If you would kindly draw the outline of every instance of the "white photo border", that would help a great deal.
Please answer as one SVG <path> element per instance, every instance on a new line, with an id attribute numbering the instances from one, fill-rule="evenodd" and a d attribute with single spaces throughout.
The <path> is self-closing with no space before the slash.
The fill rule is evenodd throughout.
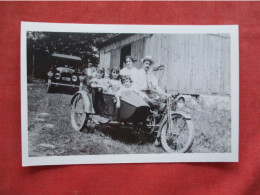
<path id="1" fill-rule="evenodd" d="M 75 164 L 99 164 L 122 163 L 157 163 L 180 162 L 238 162 L 239 158 L 239 42 L 238 25 L 124 25 L 90 24 L 46 23 L 26 22 L 21 22 L 21 75 L 21 124 L 22 146 L 22 166 L 54 165 Z M 67 32 L 101 33 L 147 33 L 170 34 L 196 34 L 201 33 L 226 33 L 230 34 L 230 45 L 231 70 L 230 74 L 231 82 L 231 153 L 172 153 L 150 154 L 124 154 L 90 155 L 64 156 L 33 157 L 29 157 L 28 134 L 28 116 L 27 81 L 27 56 L 26 41 L 27 31 Z"/>

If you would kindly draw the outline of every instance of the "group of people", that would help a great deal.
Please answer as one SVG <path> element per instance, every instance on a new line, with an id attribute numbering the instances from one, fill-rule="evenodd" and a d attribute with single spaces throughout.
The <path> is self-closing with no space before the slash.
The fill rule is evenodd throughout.
<path id="1" fill-rule="evenodd" d="M 103 67 L 97 67 L 95 71 L 93 68 L 86 69 L 88 70 L 85 73 L 89 79 L 88 84 L 92 87 L 97 87 L 105 93 L 114 94 L 117 100 L 117 107 L 120 107 L 120 97 L 124 91 L 134 91 L 144 98 L 150 104 L 153 100 L 144 92 L 152 90 L 155 91 L 159 94 L 165 96 L 169 95 L 163 91 L 159 85 L 157 79 L 154 75 L 150 69 L 153 64 L 154 64 L 154 60 L 150 56 L 146 56 L 141 59 L 142 64 L 142 68 L 139 70 L 133 66 L 134 60 L 132 56 L 125 56 L 125 62 L 126 66 L 121 70 L 115 67 L 111 69 L 109 77 L 107 76 Z"/>

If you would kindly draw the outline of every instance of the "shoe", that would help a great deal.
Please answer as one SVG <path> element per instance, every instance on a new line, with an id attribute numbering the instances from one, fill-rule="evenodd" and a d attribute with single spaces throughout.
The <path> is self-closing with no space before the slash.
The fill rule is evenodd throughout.
<path id="1" fill-rule="evenodd" d="M 92 121 L 97 125 L 99 125 L 100 124 L 98 120 L 92 118 Z"/>
<path id="2" fill-rule="evenodd" d="M 100 123 L 104 124 L 109 122 L 111 120 L 104 117 L 99 117 L 98 120 Z"/>

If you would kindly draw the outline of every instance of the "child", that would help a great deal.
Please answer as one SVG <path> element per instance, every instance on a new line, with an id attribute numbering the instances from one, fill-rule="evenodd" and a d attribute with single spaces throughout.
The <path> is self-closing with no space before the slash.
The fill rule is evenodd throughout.
<path id="1" fill-rule="evenodd" d="M 149 102 L 152 101 L 147 95 L 140 91 L 136 85 L 134 84 L 133 83 L 131 77 L 128 75 L 124 75 L 123 77 L 122 75 L 121 81 L 123 85 L 120 89 L 121 90 L 117 91 L 116 96 L 117 104 L 116 102 L 116 107 L 119 108 L 120 108 L 120 98 L 122 94 L 122 92 L 129 91 L 133 91 L 140 95 L 141 97 L 145 99 L 145 101 Z"/>
<path id="2" fill-rule="evenodd" d="M 120 88 L 121 87 L 121 83 L 119 79 L 120 78 L 119 75 L 119 70 L 120 72 L 119 68 L 118 68 L 115 67 L 111 69 L 110 79 L 109 84 L 110 88 L 109 89 L 110 93 L 111 93 L 115 94 Z"/>
<path id="3" fill-rule="evenodd" d="M 90 86 L 94 88 L 99 88 L 99 92 L 100 90 L 101 92 L 102 88 L 105 93 L 108 89 L 109 84 L 108 83 L 106 79 L 104 79 L 105 72 L 103 67 L 97 67 L 96 73 L 96 77 L 92 78 L 90 81 Z"/>

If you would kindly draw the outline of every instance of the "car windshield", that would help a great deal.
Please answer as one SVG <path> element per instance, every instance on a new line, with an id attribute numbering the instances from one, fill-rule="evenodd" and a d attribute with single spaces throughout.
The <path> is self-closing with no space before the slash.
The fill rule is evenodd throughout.
<path id="1" fill-rule="evenodd" d="M 57 69 L 56 67 L 57 71 L 62 72 L 66 72 L 73 73 L 76 71 L 74 69 L 66 67 L 57 67 Z"/>
<path id="2" fill-rule="evenodd" d="M 54 54 L 52 55 L 54 63 L 56 67 L 62 67 L 72 69 L 74 70 L 82 66 L 82 62 L 80 57 L 67 55 L 59 54 Z"/>

